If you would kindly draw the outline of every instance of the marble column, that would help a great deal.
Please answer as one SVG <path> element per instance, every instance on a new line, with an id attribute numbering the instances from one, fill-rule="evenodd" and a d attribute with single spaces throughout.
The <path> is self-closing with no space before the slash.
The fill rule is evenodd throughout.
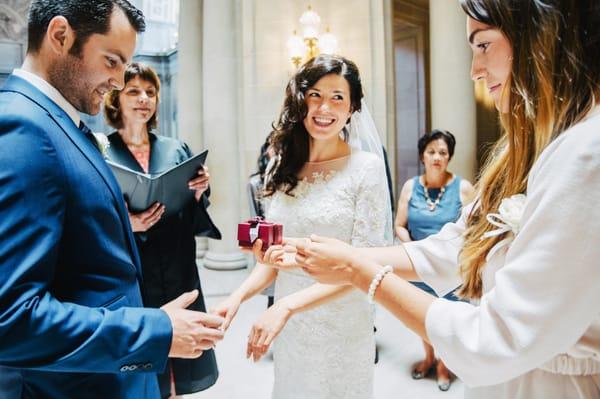
<path id="1" fill-rule="evenodd" d="M 202 107 L 202 18 L 203 0 L 180 0 L 180 15 L 178 41 L 178 76 L 179 76 L 177 89 L 178 97 L 178 137 L 189 145 L 193 152 L 197 153 L 203 149 L 202 120 L 203 122 Z M 197 258 L 203 258 L 208 248 L 208 239 L 204 237 L 197 237 Z"/>
<path id="2" fill-rule="evenodd" d="M 178 103 L 178 137 L 189 145 L 193 152 L 197 153 L 203 149 L 202 123 L 203 119 L 202 106 L 202 27 L 203 22 L 202 17 L 203 1 L 191 0 L 180 0 L 180 18 L 178 40 L 178 74 L 179 78 L 177 83 Z"/>
<path id="3" fill-rule="evenodd" d="M 366 91 L 368 95 L 365 99 L 375 122 L 382 143 L 387 149 L 394 135 L 394 129 L 393 118 L 389 118 L 391 112 L 393 117 L 394 86 L 394 77 L 393 62 L 388 62 L 393 59 L 393 42 L 391 28 L 391 2 L 387 0 L 371 0 L 369 4 L 369 28 L 365 27 L 365 35 L 368 31 L 370 37 L 369 52 L 371 63 L 371 76 L 361 76 L 363 80 L 370 80 L 370 91 Z M 393 162 L 395 158 L 388 150 L 389 161 Z"/>
<path id="4" fill-rule="evenodd" d="M 202 118 L 203 146 L 209 150 L 208 163 L 211 175 L 211 215 L 222 234 L 222 240 L 209 240 L 208 250 L 204 259 L 204 266 L 213 269 L 223 269 L 227 270 L 245 268 L 248 262 L 247 257 L 239 251 L 237 244 L 237 225 L 241 220 L 241 203 L 245 195 L 241 181 L 239 133 L 240 99 L 240 36 L 238 18 L 238 8 L 235 0 L 203 1 L 202 36 L 202 57 L 201 74 L 203 82 L 202 91 Z M 182 73 L 181 80 L 186 81 Z"/>
<path id="5" fill-rule="evenodd" d="M 430 64 L 431 76 L 431 108 L 432 128 L 439 128 L 448 130 L 455 135 L 457 142 L 455 153 L 448 169 L 473 182 L 475 173 L 477 136 L 476 131 L 476 107 L 473 82 L 470 78 L 471 52 L 466 41 L 466 16 L 456 1 L 448 0 L 442 0 L 430 5 L 430 38 L 431 60 Z"/>

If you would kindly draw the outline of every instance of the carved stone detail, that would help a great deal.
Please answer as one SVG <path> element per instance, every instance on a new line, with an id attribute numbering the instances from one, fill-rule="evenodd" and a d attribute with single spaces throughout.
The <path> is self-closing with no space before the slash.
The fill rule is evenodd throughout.
<path id="1" fill-rule="evenodd" d="M 0 5 L 0 40 L 7 40 L 22 43 L 26 43 L 27 29 L 27 17 L 30 1 L 28 0 L 4 0 Z"/>

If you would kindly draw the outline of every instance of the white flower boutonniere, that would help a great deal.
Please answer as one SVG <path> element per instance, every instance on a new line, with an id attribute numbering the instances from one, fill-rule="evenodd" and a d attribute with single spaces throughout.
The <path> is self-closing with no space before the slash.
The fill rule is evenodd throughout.
<path id="1" fill-rule="evenodd" d="M 526 195 L 522 194 L 517 194 L 503 199 L 499 207 L 499 213 L 492 213 L 485 215 L 488 222 L 498 228 L 488 232 L 483 235 L 482 240 L 488 238 L 495 237 L 508 232 L 508 236 L 496 244 L 488 253 L 486 257 L 486 261 L 490 259 L 497 251 L 506 245 L 510 244 L 514 238 L 519 232 L 521 228 L 521 222 L 526 200 Z"/>
<path id="2" fill-rule="evenodd" d="M 110 146 L 110 142 L 105 134 L 99 133 L 93 133 L 94 136 L 97 144 L 97 146 L 103 157 L 103 158 L 108 159 L 108 149 Z"/>

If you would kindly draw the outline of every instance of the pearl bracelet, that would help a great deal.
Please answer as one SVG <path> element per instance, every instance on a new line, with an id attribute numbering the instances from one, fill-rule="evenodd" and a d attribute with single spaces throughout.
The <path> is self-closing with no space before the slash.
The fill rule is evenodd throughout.
<path id="1" fill-rule="evenodd" d="M 370 284 L 367 295 L 368 302 L 373 305 L 375 292 L 378 287 L 385 276 L 387 274 L 393 271 L 393 267 L 390 265 L 386 265 L 375 275 Z"/>

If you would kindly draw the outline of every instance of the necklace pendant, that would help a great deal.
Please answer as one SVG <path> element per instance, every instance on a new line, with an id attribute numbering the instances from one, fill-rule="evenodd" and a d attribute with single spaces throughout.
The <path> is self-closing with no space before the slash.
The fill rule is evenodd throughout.
<path id="1" fill-rule="evenodd" d="M 435 204 L 430 204 L 429 207 L 429 211 L 432 212 L 434 211 L 436 207 Z"/>

